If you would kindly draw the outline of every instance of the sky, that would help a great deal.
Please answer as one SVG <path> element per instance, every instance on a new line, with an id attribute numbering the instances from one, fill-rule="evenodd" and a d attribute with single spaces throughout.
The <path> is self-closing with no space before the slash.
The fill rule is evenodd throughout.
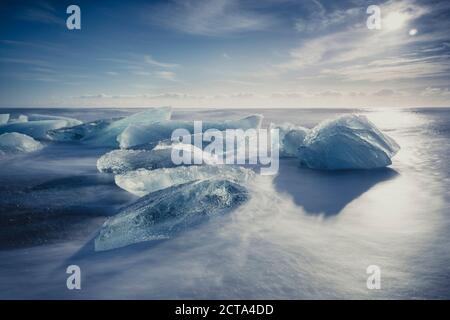
<path id="1" fill-rule="evenodd" d="M 450 2 L 446 0 L 416 1 L 411 0 L 387 1 L 274 0 L 148 1 L 76 1 L 42 1 L 0 0 L 0 107 L 142 107 L 155 106 L 232 108 L 255 107 L 419 107 L 450 106 Z M 79 5 L 81 12 L 81 30 L 68 30 L 66 8 L 72 4 Z M 382 29 L 368 29 L 366 21 L 371 16 L 366 10 L 371 5 L 379 5 Z"/>

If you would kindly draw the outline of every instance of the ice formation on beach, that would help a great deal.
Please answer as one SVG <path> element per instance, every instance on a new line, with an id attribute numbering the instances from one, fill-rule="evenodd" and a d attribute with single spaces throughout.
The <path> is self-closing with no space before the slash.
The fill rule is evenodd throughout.
<path id="1" fill-rule="evenodd" d="M 180 185 L 164 189 L 150 194 L 139 199 L 122 210 L 116 215 L 106 220 L 95 240 L 95 251 L 102 251 L 122 247 L 139 242 L 169 238 L 179 232 L 212 218 L 226 213 L 247 201 L 249 197 L 247 190 L 243 187 L 233 182 L 226 180 L 203 180 Z"/>
<path id="2" fill-rule="evenodd" d="M 118 140 L 120 147 L 125 149 L 144 144 L 170 139 L 174 130 L 179 129 L 184 129 L 194 134 L 194 121 L 179 121 L 171 120 L 169 121 L 163 121 L 151 124 L 135 124 L 131 125 L 118 136 Z M 254 115 L 238 120 L 212 121 L 202 121 L 202 132 L 203 132 L 209 129 L 215 129 L 221 131 L 228 129 L 256 129 L 260 127 L 262 122 L 262 115 Z"/>
<path id="3" fill-rule="evenodd" d="M 6 124 L 8 122 L 10 115 L 8 114 L 0 114 L 0 125 Z"/>
<path id="4" fill-rule="evenodd" d="M 296 157 L 298 147 L 303 144 L 303 142 L 309 130 L 309 129 L 299 126 L 294 125 L 290 123 L 286 123 L 279 125 L 271 124 L 271 128 L 279 130 L 279 153 L 280 157 L 285 158 Z"/>
<path id="5" fill-rule="evenodd" d="M 4 133 L 13 132 L 21 133 L 32 137 L 36 139 L 48 139 L 47 131 L 62 128 L 69 126 L 71 122 L 68 120 L 62 119 L 57 120 L 43 120 L 22 122 L 18 122 L 8 123 L 0 126 L 0 134 Z"/>
<path id="6" fill-rule="evenodd" d="M 28 121 L 32 121 L 51 120 L 65 120 L 67 123 L 67 127 L 77 126 L 78 125 L 82 124 L 82 121 L 73 118 L 67 117 L 50 115 L 36 114 L 31 114 L 27 116 L 26 116 Z"/>
<path id="7" fill-rule="evenodd" d="M 147 169 L 168 168 L 177 166 L 172 159 L 172 152 L 176 152 L 183 153 L 183 155 L 192 159 L 192 163 L 205 164 L 214 164 L 217 162 L 215 157 L 213 155 L 204 152 L 200 149 L 192 145 L 180 144 L 174 144 L 172 145 L 163 145 L 155 147 L 153 150 L 125 150 L 127 149 L 114 150 L 104 155 L 97 160 L 97 167 L 100 172 L 105 172 L 118 174 L 142 168 Z"/>
<path id="8" fill-rule="evenodd" d="M 387 166 L 391 164 L 391 158 L 397 153 L 400 148 L 398 144 L 391 138 L 384 134 L 364 116 L 352 115 L 345 115 L 333 120 L 328 120 L 321 123 L 308 132 L 302 144 L 300 144 L 297 155 L 302 165 L 315 169 L 337 170 L 344 169 L 369 169 L 383 167 Z"/>
<path id="9" fill-rule="evenodd" d="M 0 135 L 0 155 L 5 154 L 9 154 L 24 153 L 33 152 L 39 150 L 43 148 L 43 146 L 40 142 L 35 140 L 31 137 L 20 133 L 13 132 L 11 133 L 5 133 Z"/>
<path id="10" fill-rule="evenodd" d="M 171 114 L 171 108 L 167 107 L 163 107 L 161 108 L 153 108 L 122 118 L 99 120 L 86 123 L 73 127 L 50 131 L 49 134 L 52 140 L 59 141 L 80 141 L 95 146 L 118 147 L 117 136 L 120 134 L 130 125 L 141 125 L 148 124 L 169 119 Z"/>
<path id="11" fill-rule="evenodd" d="M 22 123 L 30 121 L 28 120 L 28 116 L 24 115 L 20 115 L 18 116 L 16 117 L 18 118 L 10 118 L 8 122 L 9 123 Z"/>
<path id="12" fill-rule="evenodd" d="M 163 189 L 173 186 L 197 180 L 202 180 L 214 178 L 226 179 L 241 184 L 246 182 L 250 179 L 255 176 L 254 171 L 246 168 L 236 166 L 224 165 L 214 166 L 207 165 L 203 166 L 194 166 L 186 167 L 186 166 L 171 168 L 163 168 L 154 170 L 140 169 L 115 176 L 115 183 L 121 188 L 136 195 L 141 196 Z"/>

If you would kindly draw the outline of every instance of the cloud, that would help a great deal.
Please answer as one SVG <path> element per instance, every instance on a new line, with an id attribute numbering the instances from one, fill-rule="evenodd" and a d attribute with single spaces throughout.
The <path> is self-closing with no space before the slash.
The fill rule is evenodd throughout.
<path id="1" fill-rule="evenodd" d="M 159 71 L 155 74 L 160 78 L 166 80 L 172 81 L 176 81 L 176 74 L 174 72 L 168 71 Z"/>
<path id="2" fill-rule="evenodd" d="M 152 58 L 152 56 L 148 55 L 147 54 L 144 58 L 145 62 L 154 66 L 165 68 L 174 68 L 179 66 L 178 64 L 166 63 L 158 61 Z"/>
<path id="3" fill-rule="evenodd" d="M 23 11 L 18 18 L 29 21 L 42 23 L 49 24 L 65 25 L 65 20 L 64 15 L 59 16 L 54 8 L 48 3 L 44 2 L 37 4 L 37 6 L 28 8 Z"/>
<path id="4" fill-rule="evenodd" d="M 0 63 L 6 63 L 23 64 L 28 65 L 43 66 L 47 66 L 50 64 L 47 62 L 42 60 L 34 59 L 28 59 L 16 58 L 0 57 Z"/>
<path id="5" fill-rule="evenodd" d="M 390 97 L 395 95 L 395 91 L 391 89 L 383 89 L 378 91 L 372 94 L 375 96 L 384 97 Z"/>
<path id="6" fill-rule="evenodd" d="M 316 93 L 316 96 L 325 97 L 338 97 L 342 96 L 342 93 L 337 91 L 331 90 L 327 90 L 329 91 L 325 91 Z"/>
<path id="7" fill-rule="evenodd" d="M 383 81 L 388 80 L 411 79 L 422 77 L 440 76 L 448 72 L 450 64 L 448 54 L 441 53 L 430 56 L 430 52 L 423 51 L 429 44 L 443 39 L 444 35 L 439 31 L 435 32 L 431 31 L 422 35 L 410 36 L 408 32 L 412 23 L 432 11 L 430 7 L 407 0 L 401 1 L 389 1 L 380 6 L 382 13 L 387 16 L 397 13 L 402 15 L 403 28 L 382 28 L 382 30 L 368 30 L 365 25 L 366 16 L 362 16 L 359 23 L 350 24 L 344 28 L 335 28 L 326 34 L 304 40 L 302 45 L 291 50 L 289 54 L 290 59 L 277 65 L 281 72 L 287 72 L 311 70 L 317 79 L 327 77 L 331 79 L 336 78 L 351 81 Z M 323 8 L 318 11 L 317 15 L 325 17 L 324 21 L 314 22 L 314 29 L 321 29 L 344 20 L 360 11 L 356 9 L 342 10 L 326 13 Z M 440 48 L 445 49 L 441 44 Z"/>
<path id="8" fill-rule="evenodd" d="M 199 0 L 179 0 L 164 4 L 150 7 L 149 11 L 150 17 L 150 21 L 159 25 L 185 33 L 210 36 L 262 30 L 266 29 L 273 24 L 272 16 L 266 14 L 258 13 L 254 10 L 250 10 L 245 7 L 242 2 L 235 0 L 213 0 L 209 1 Z"/>
<path id="9" fill-rule="evenodd" d="M 308 17 L 302 18 L 298 18 L 295 23 L 295 29 L 299 32 L 303 32 L 310 33 L 322 31 L 329 28 L 341 26 L 345 24 L 348 24 L 349 20 L 355 19 L 357 16 L 361 17 L 365 11 L 360 7 L 355 7 L 347 9 L 337 10 L 331 12 L 327 12 L 323 6 L 317 1 L 311 2 L 317 6 L 311 13 Z"/>
<path id="10" fill-rule="evenodd" d="M 412 79 L 443 76 L 447 76 L 450 71 L 450 66 L 449 55 L 438 55 L 418 58 L 410 55 L 407 57 L 395 57 L 375 60 L 365 64 L 352 65 L 343 67 L 337 67 L 330 69 L 324 69 L 320 72 L 324 74 L 336 76 L 343 79 L 353 81 L 367 81 L 376 82 L 397 80 Z"/>
<path id="11" fill-rule="evenodd" d="M 427 97 L 436 96 L 446 97 L 450 96 L 450 92 L 449 88 L 431 87 L 427 87 L 422 91 L 421 90 L 420 95 L 423 96 Z"/>

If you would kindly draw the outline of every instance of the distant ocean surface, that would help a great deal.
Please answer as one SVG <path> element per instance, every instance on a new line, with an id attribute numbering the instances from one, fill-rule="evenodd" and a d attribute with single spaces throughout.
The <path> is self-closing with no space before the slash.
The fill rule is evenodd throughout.
<path id="1" fill-rule="evenodd" d="M 311 299 L 450 298 L 450 108 L 388 109 L 175 109 L 171 119 L 216 120 L 234 119 L 256 113 L 264 115 L 264 124 L 289 122 L 311 128 L 321 121 L 346 113 L 363 114 L 402 146 L 391 166 L 382 170 L 327 172 L 299 168 L 296 159 L 281 160 L 278 176 L 258 178 L 258 182 L 252 188 L 250 201 L 224 217 L 194 228 L 168 240 L 149 242 L 104 252 L 94 252 L 93 239 L 107 217 L 116 214 L 121 207 L 134 201 L 138 198 L 116 186 L 112 175 L 99 173 L 96 168 L 96 160 L 109 149 L 88 147 L 77 144 L 44 142 L 45 148 L 35 153 L 0 161 L 0 298 L 121 299 Z M 143 109 L 0 109 L 0 113 L 15 115 L 35 113 L 67 116 L 85 121 L 129 115 Z M 79 265 L 82 271 L 82 291 L 69 291 L 66 287 L 66 267 L 72 264 Z M 381 290 L 368 290 L 366 269 L 371 264 L 381 268 Z"/>

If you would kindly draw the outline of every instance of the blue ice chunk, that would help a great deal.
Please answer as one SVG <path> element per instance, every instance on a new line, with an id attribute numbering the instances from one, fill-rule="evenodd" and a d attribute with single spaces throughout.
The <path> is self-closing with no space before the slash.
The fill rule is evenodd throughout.
<path id="1" fill-rule="evenodd" d="M 76 126 L 82 124 L 82 121 L 73 118 L 61 116 L 48 115 L 38 114 L 31 114 L 27 116 L 26 115 L 28 121 L 32 121 L 51 120 L 63 120 L 67 121 L 67 127 L 71 127 Z"/>
<path id="2" fill-rule="evenodd" d="M 130 125 L 135 124 L 135 125 L 140 124 L 141 125 L 169 119 L 171 114 L 171 108 L 167 107 L 163 107 L 161 108 L 153 108 L 122 118 L 108 119 L 93 121 L 69 128 L 65 128 L 60 130 L 54 130 L 49 132 L 50 139 L 57 141 L 79 141 L 93 146 L 118 147 L 117 136 Z"/>
<path id="3" fill-rule="evenodd" d="M 12 132 L 14 133 L 5 133 L 0 135 L 0 155 L 7 155 L 12 154 L 33 152 L 39 150 L 43 148 L 43 146 L 40 142 L 35 140 L 31 137 L 20 133 Z"/>
<path id="4" fill-rule="evenodd" d="M 240 184 L 244 184 L 256 175 L 253 170 L 237 166 L 229 165 L 203 165 L 201 166 L 181 166 L 173 168 L 162 168 L 153 170 L 141 169 L 120 174 L 115 176 L 116 185 L 129 192 L 139 196 L 143 196 L 153 192 L 173 186 L 182 184 L 198 180 L 205 180 L 215 178 L 226 179 Z"/>
<path id="5" fill-rule="evenodd" d="M 118 136 L 118 140 L 121 148 L 130 148 L 136 146 L 170 139 L 174 130 L 179 129 L 186 129 L 189 133 L 194 133 L 194 121 L 178 121 L 172 120 L 170 121 L 163 121 L 146 125 L 131 125 Z M 238 120 L 212 121 L 202 121 L 202 132 L 203 132 L 209 129 L 216 129 L 220 131 L 228 129 L 256 129 L 260 128 L 262 120 L 262 115 L 254 115 Z"/>
<path id="6" fill-rule="evenodd" d="M 32 137 L 36 139 L 48 139 L 47 131 L 66 127 L 70 124 L 68 120 L 60 119 L 58 120 L 42 120 L 38 121 L 18 122 L 5 124 L 0 126 L 0 134 L 10 132 L 15 132 L 24 134 Z"/>
<path id="7" fill-rule="evenodd" d="M 177 144 L 156 146 L 153 150 L 132 150 L 122 149 L 114 150 L 105 154 L 97 160 L 97 169 L 101 172 L 120 174 L 142 168 L 151 170 L 161 168 L 169 168 L 179 166 L 172 159 L 172 152 L 176 152 L 192 160 L 191 164 L 208 164 L 212 165 L 217 163 L 217 158 L 213 155 L 202 150 L 192 145 L 182 144 Z"/>
<path id="8" fill-rule="evenodd" d="M 8 122 L 9 123 L 22 123 L 27 122 L 29 121 L 28 116 L 24 115 L 20 114 L 22 115 L 17 116 L 17 118 L 10 118 Z"/>
<path id="9" fill-rule="evenodd" d="M 345 115 L 332 120 L 324 121 L 312 129 L 306 136 L 303 143 L 299 147 L 297 155 L 301 164 L 307 167 L 315 169 L 335 170 L 346 169 L 369 169 L 385 167 L 391 164 L 391 158 L 397 153 L 400 148 L 398 144 L 391 138 L 384 134 L 372 123 L 365 116 L 351 115 Z"/>
<path id="10" fill-rule="evenodd" d="M 309 129 L 289 123 L 285 123 L 280 125 L 271 124 L 270 128 L 279 130 L 279 156 L 282 158 L 295 158 L 297 155 L 298 146 L 302 145 L 306 136 L 309 131 Z"/>
<path id="11" fill-rule="evenodd" d="M 121 247 L 140 242 L 169 238 L 184 230 L 195 226 L 214 217 L 222 215 L 236 208 L 248 200 L 249 194 L 245 188 L 233 182 L 226 180 L 206 180 L 197 181 L 168 188 L 147 195 L 139 199 L 134 203 L 126 207 L 116 215 L 107 219 L 95 240 L 95 251 L 103 251 Z"/>
<path id="12" fill-rule="evenodd" d="M 8 122 L 10 115 L 8 114 L 0 114 L 0 125 L 6 124 Z"/>

